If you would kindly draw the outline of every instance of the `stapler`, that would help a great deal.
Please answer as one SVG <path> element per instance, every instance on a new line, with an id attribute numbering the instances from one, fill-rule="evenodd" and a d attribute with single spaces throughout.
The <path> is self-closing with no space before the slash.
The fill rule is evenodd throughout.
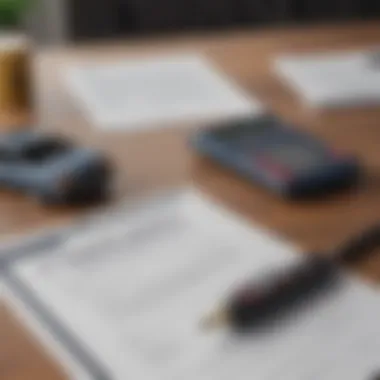
<path id="1" fill-rule="evenodd" d="M 74 204 L 101 201 L 109 195 L 112 172 L 112 166 L 108 160 L 96 150 L 89 149 L 76 146 L 63 138 L 30 131 L 21 131 L 0 136 L 0 187 L 20 191 L 38 198 L 41 202 L 51 204 Z"/>

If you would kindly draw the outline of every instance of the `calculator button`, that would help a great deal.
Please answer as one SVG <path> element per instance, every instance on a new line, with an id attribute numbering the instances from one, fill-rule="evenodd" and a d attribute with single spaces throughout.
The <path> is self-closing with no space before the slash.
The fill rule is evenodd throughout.
<path id="1" fill-rule="evenodd" d="M 270 157 L 266 156 L 257 156 L 254 158 L 255 162 L 259 164 L 262 168 L 276 177 L 282 179 L 282 180 L 286 179 L 287 180 L 291 179 L 292 175 L 291 171 L 288 168 L 281 164 L 271 159 Z"/>

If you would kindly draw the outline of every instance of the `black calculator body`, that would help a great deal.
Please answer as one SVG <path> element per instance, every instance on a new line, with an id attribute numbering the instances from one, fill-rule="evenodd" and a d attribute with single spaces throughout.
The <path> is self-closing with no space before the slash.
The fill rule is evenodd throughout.
<path id="1" fill-rule="evenodd" d="M 193 137 L 192 144 L 198 153 L 208 157 L 233 171 L 279 195 L 294 199 L 318 196 L 353 185 L 359 177 L 360 169 L 357 159 L 351 155 L 340 153 L 330 148 L 320 140 L 306 133 L 296 130 L 278 119 L 270 115 L 265 115 L 227 121 L 202 130 Z"/>

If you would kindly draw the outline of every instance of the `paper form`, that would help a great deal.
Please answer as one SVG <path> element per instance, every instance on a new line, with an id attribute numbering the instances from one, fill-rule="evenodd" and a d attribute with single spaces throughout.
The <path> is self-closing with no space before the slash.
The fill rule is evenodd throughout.
<path id="1" fill-rule="evenodd" d="M 84 61 L 73 64 L 65 68 L 62 73 L 63 80 L 69 91 L 81 103 L 86 114 L 96 127 L 106 130 L 147 130 L 165 123 L 169 126 L 178 121 L 212 119 L 223 117 L 243 116 L 264 113 L 263 106 L 253 97 L 249 96 L 241 89 L 226 75 L 219 70 L 205 57 L 200 54 L 172 54 L 141 59 L 120 59 L 116 61 L 97 63 L 90 61 Z"/>
<path id="2" fill-rule="evenodd" d="M 305 53 L 306 54 L 280 56 L 273 63 L 274 71 L 285 84 L 290 86 L 302 100 L 310 107 L 330 108 L 366 106 L 375 106 L 379 104 L 380 98 L 380 72 L 376 60 L 378 53 L 374 47 L 368 50 L 340 52 Z"/>
<path id="3" fill-rule="evenodd" d="M 253 380 L 366 380 L 380 369 L 380 297 L 376 292 L 353 279 L 345 278 L 341 286 L 328 294 L 310 307 L 271 329 L 242 338 L 235 337 L 224 330 L 206 333 L 199 328 L 199 320 L 221 302 L 228 292 L 246 279 L 277 267 L 292 264 L 299 260 L 294 247 L 249 224 L 192 192 L 186 192 L 177 197 L 168 199 L 151 213 L 135 211 L 120 222 L 114 221 L 102 226 L 101 236 L 76 240 L 47 255 L 17 261 L 12 268 L 12 275 L 27 287 L 48 309 L 53 316 L 74 335 L 109 375 L 109 379 L 122 380 L 129 378 L 139 380 Z"/>

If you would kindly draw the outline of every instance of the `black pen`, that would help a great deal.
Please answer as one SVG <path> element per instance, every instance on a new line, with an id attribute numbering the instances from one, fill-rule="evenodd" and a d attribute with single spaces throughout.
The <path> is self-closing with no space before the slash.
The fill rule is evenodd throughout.
<path id="1" fill-rule="evenodd" d="M 312 299 L 314 295 L 320 294 L 324 290 L 328 290 L 340 278 L 339 273 L 342 266 L 356 263 L 368 257 L 380 244 L 380 226 L 378 225 L 357 236 L 329 255 L 319 256 L 315 255 L 302 261 L 302 263 L 276 274 L 269 276 L 262 281 L 256 280 L 247 284 L 230 296 L 225 304 L 219 309 L 206 316 L 201 322 L 202 327 L 207 329 L 223 325 L 227 325 L 236 330 L 244 330 L 266 322 L 303 303 Z"/>
<path id="2" fill-rule="evenodd" d="M 311 258 L 304 261 L 300 264 L 276 274 L 272 274 L 262 281 L 258 280 L 247 284 L 231 295 L 222 307 L 206 316 L 201 322 L 202 327 L 206 329 L 217 327 L 222 325 L 226 325 L 235 330 L 244 330 L 266 322 L 282 315 L 285 311 L 294 309 L 298 305 L 309 299 L 314 295 L 320 294 L 322 290 L 328 288 L 337 278 L 337 269 L 329 260 L 317 258 Z"/>

